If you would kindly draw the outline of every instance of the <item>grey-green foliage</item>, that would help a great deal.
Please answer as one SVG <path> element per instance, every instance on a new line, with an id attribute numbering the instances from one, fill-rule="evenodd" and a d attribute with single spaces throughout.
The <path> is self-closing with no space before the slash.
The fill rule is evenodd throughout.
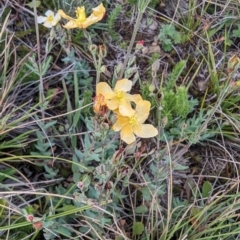
<path id="1" fill-rule="evenodd" d="M 56 124 L 56 121 L 52 121 L 45 124 L 43 124 L 40 122 L 39 121 L 39 126 L 40 126 L 42 131 L 36 131 L 37 138 L 37 142 L 36 142 L 34 151 L 30 152 L 31 155 L 40 156 L 42 156 L 42 159 L 44 159 L 44 157 L 48 157 L 52 155 L 52 148 L 55 144 L 53 140 L 53 139 L 47 137 L 47 133 L 51 128 L 53 126 Z M 46 172 L 47 173 L 43 175 L 47 178 L 52 179 L 57 175 L 58 171 L 57 168 L 55 171 L 54 169 L 47 166 L 47 164 L 44 164 L 44 167 Z"/>
<path id="2" fill-rule="evenodd" d="M 115 133 L 109 129 L 109 126 L 102 126 L 97 132 L 94 128 L 93 123 L 93 119 L 84 118 L 86 124 L 87 130 L 92 132 L 91 135 L 87 133 L 85 134 L 83 142 L 83 149 L 75 149 L 75 153 L 72 160 L 74 164 L 72 165 L 73 177 L 74 181 L 76 182 L 81 178 L 83 174 L 89 171 L 92 171 L 96 168 L 92 166 L 96 163 L 101 164 L 107 164 L 107 162 L 113 155 L 117 147 L 116 141 L 109 141 L 109 139 L 112 139 Z"/>
<path id="3" fill-rule="evenodd" d="M 181 119 L 181 121 L 175 121 L 175 124 L 172 124 L 172 126 L 169 130 L 169 131 L 164 132 L 164 137 L 163 135 L 161 140 L 166 140 L 164 139 L 170 140 L 175 138 L 179 139 L 179 138 L 183 139 L 192 144 L 196 144 L 197 143 L 208 139 L 214 137 L 216 133 L 215 134 L 214 129 L 211 131 L 205 131 L 202 127 L 204 123 L 207 119 L 208 115 L 209 114 L 204 111 L 200 111 L 199 113 L 194 115 L 193 117 L 186 119 Z"/>
<path id="4" fill-rule="evenodd" d="M 83 92 L 87 89 L 92 89 L 92 88 L 91 84 L 93 79 L 90 74 L 91 70 L 91 69 L 88 63 L 84 60 L 75 58 L 74 54 L 74 50 L 72 49 L 67 57 L 63 58 L 62 61 L 67 64 L 72 64 L 73 66 L 73 71 L 76 72 L 77 76 L 77 78 L 79 82 L 78 87 L 79 85 L 79 89 L 83 90 Z M 66 83 L 66 84 L 70 85 L 74 85 L 74 76 L 73 72 L 70 72 L 65 75 Z"/>
<path id="5" fill-rule="evenodd" d="M 53 143 L 52 139 L 48 138 L 48 139 L 46 142 L 47 135 L 46 135 L 48 130 L 54 125 L 55 125 L 57 121 L 52 121 L 44 124 L 41 122 L 38 123 L 41 129 L 44 133 L 43 133 L 40 131 L 36 131 L 37 139 L 38 139 L 35 145 L 36 150 L 35 152 L 31 152 L 31 155 L 36 155 L 40 154 L 44 156 L 49 156 L 52 154 L 51 149 L 55 144 Z"/>

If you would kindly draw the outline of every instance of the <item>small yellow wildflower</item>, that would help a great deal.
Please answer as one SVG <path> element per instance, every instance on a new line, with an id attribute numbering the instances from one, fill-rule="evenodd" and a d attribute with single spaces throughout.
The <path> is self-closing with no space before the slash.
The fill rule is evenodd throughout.
<path id="1" fill-rule="evenodd" d="M 120 136 L 122 140 L 128 144 L 129 144 L 133 143 L 136 139 L 135 135 L 142 138 L 148 138 L 156 136 L 158 134 L 158 130 L 153 126 L 150 124 L 143 124 L 149 116 L 150 108 L 151 105 L 149 101 L 144 100 L 137 102 L 135 113 L 127 116 L 122 116 L 121 114 L 117 114 L 117 120 L 115 124 L 113 126 L 113 130 L 116 131 L 120 131 Z"/>
<path id="2" fill-rule="evenodd" d="M 40 25 L 42 22 L 44 26 L 48 28 L 52 28 L 54 26 L 60 21 L 61 17 L 58 13 L 55 15 L 54 16 L 54 12 L 50 10 L 48 10 L 48 12 L 47 10 L 45 14 L 46 16 L 47 17 L 43 16 L 39 16 L 37 17 L 37 21 Z"/>
<path id="3" fill-rule="evenodd" d="M 131 106 L 131 101 L 136 103 L 141 100 L 142 100 L 142 97 L 138 94 L 132 95 L 128 93 L 127 92 L 131 90 L 132 86 L 132 81 L 131 81 L 127 79 L 120 79 L 122 80 L 118 80 L 115 86 L 114 90 L 112 90 L 110 86 L 107 83 L 103 82 L 98 83 L 96 87 L 96 97 L 100 94 L 104 96 L 107 104 L 107 107 L 111 110 L 116 110 L 118 109 L 121 115 L 126 116 L 130 115 L 134 113 L 134 111 Z"/>
<path id="4" fill-rule="evenodd" d="M 64 13 L 64 11 L 60 9 L 58 12 L 60 15 L 62 17 L 68 20 L 70 21 L 66 24 L 67 25 L 62 26 L 68 29 L 75 28 L 79 28 L 84 29 L 95 23 L 99 21 L 104 17 L 106 10 L 102 3 L 100 5 L 95 8 L 92 9 L 92 14 L 88 17 L 86 17 L 85 8 L 84 6 L 78 7 L 76 11 L 76 19 L 73 18 Z"/>

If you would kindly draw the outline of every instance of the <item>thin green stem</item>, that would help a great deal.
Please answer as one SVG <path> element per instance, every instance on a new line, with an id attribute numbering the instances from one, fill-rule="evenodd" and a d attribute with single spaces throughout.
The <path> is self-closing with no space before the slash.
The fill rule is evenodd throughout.
<path id="1" fill-rule="evenodd" d="M 138 29 L 139 29 L 140 24 L 143 14 L 145 11 L 147 7 L 150 2 L 150 0 L 139 0 L 137 5 L 138 9 L 138 15 L 136 21 L 136 22 L 132 36 L 129 46 L 127 50 L 126 58 L 125 58 L 122 69 L 121 70 L 119 77 L 119 79 L 122 79 L 125 70 L 133 47 L 133 45 L 135 41 Z"/>
<path id="2" fill-rule="evenodd" d="M 94 52 L 93 52 L 90 50 L 93 57 L 93 63 L 96 69 L 96 86 L 99 83 L 100 79 L 101 70 L 102 58 L 99 53 L 98 55 L 98 59 L 96 58 L 96 54 L 98 53 Z M 88 32 L 84 29 L 84 35 L 87 39 L 88 41 L 90 46 L 93 46 L 92 39 L 91 41 L 91 37 Z M 95 44 L 94 46 L 96 46 Z M 95 50 L 96 52 L 96 49 Z"/>
<path id="3" fill-rule="evenodd" d="M 127 53 L 124 61 L 123 66 L 120 73 L 119 78 L 120 79 L 122 79 L 125 70 L 129 59 L 130 57 L 130 56 L 133 46 L 134 43 L 136 38 L 137 32 L 139 28 L 140 22 L 142 18 L 143 14 L 142 12 L 138 12 L 138 14 L 136 22 L 132 36 L 129 46 L 127 50 Z"/>
<path id="4" fill-rule="evenodd" d="M 96 81 L 96 86 L 99 82 L 100 80 L 101 68 L 102 60 L 101 56 L 98 60 L 97 66 L 97 70 L 96 68 L 97 72 Z"/>
<path id="5" fill-rule="evenodd" d="M 36 37 L 38 49 L 38 62 L 39 80 L 39 99 L 41 106 L 42 119 L 46 118 L 45 117 L 44 106 L 45 99 L 44 92 L 43 80 L 42 75 L 42 66 L 41 59 L 40 44 L 40 40 L 38 24 L 36 16 L 35 18 L 35 23 L 36 33 Z M 33 1 L 34 11 L 34 15 L 37 16 L 37 9 L 36 2 L 35 0 Z M 44 124 L 44 119 L 43 122 Z"/>

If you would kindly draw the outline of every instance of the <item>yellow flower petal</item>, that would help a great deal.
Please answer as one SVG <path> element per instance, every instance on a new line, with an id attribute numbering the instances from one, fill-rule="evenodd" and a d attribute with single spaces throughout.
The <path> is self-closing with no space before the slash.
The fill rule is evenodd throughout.
<path id="1" fill-rule="evenodd" d="M 106 10 L 102 3 L 100 5 L 95 8 L 92 9 L 93 11 L 91 15 L 83 22 L 82 27 L 82 28 L 86 28 L 91 25 L 99 21 L 104 17 Z"/>
<path id="2" fill-rule="evenodd" d="M 124 125 L 128 124 L 128 118 L 120 115 L 118 115 L 118 118 L 114 125 L 112 127 L 113 130 L 116 131 L 120 131 Z"/>
<path id="3" fill-rule="evenodd" d="M 107 105 L 110 110 L 114 110 L 118 109 L 120 103 L 119 99 L 115 98 L 114 98 L 110 100 L 107 100 Z"/>
<path id="4" fill-rule="evenodd" d="M 68 29 L 77 28 L 78 26 L 77 22 L 75 21 L 70 20 L 67 24 L 63 25 L 63 27 Z"/>
<path id="5" fill-rule="evenodd" d="M 127 97 L 129 100 L 137 104 L 138 102 L 143 100 L 140 94 L 136 94 L 132 95 L 128 94 Z"/>
<path id="6" fill-rule="evenodd" d="M 144 123 L 148 117 L 149 115 L 151 105 L 149 101 L 143 100 L 144 101 L 139 101 L 136 105 L 136 115 L 138 119 L 139 124 L 140 123 Z"/>
<path id="7" fill-rule="evenodd" d="M 85 28 L 84 29 L 95 23 L 101 21 L 105 14 L 105 9 L 102 4 L 102 3 L 97 7 L 92 9 L 93 11 L 91 15 L 87 18 L 86 19 L 84 22 L 82 22 L 81 28 Z"/>
<path id="8" fill-rule="evenodd" d="M 106 10 L 102 3 L 100 5 L 95 8 L 91 9 L 93 10 L 92 14 L 97 18 L 101 20 L 103 18 L 105 14 Z"/>
<path id="9" fill-rule="evenodd" d="M 115 93 L 114 92 L 108 84 L 104 82 L 101 82 L 97 84 L 96 89 L 96 95 L 102 94 L 107 100 L 111 99 L 115 97 Z"/>
<path id="10" fill-rule="evenodd" d="M 73 18 L 64 13 L 64 11 L 60 9 L 59 8 L 58 12 L 61 17 L 68 20 L 72 21 L 76 21 L 77 20 Z"/>
<path id="11" fill-rule="evenodd" d="M 125 124 L 127 125 L 124 125 L 120 133 L 120 136 L 122 140 L 128 144 L 129 144 L 133 143 L 136 139 L 136 138 L 133 132 L 132 126 L 129 124 Z"/>
<path id="12" fill-rule="evenodd" d="M 120 101 L 119 106 L 118 104 L 119 112 L 120 114 L 124 116 L 130 116 L 134 115 L 135 111 L 136 110 L 133 110 L 131 106 L 130 101 L 125 98 L 122 98 Z"/>
<path id="13" fill-rule="evenodd" d="M 131 81 L 127 79 L 121 79 L 123 80 L 119 80 L 117 81 L 115 86 L 114 91 L 122 91 L 127 92 L 131 90 L 132 86 L 132 81 Z"/>
<path id="14" fill-rule="evenodd" d="M 133 126 L 133 132 L 139 137 L 144 138 L 148 138 L 156 136 L 158 133 L 158 131 L 153 125 L 149 124 L 138 124 Z"/>

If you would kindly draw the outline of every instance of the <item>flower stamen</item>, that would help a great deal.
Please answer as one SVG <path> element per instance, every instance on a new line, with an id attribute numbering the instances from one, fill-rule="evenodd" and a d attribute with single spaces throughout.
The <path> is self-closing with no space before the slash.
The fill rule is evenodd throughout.
<path id="1" fill-rule="evenodd" d="M 138 123 L 138 119 L 137 116 L 134 115 L 130 117 L 129 120 L 129 124 L 131 124 L 133 126 L 137 124 Z"/>
<path id="2" fill-rule="evenodd" d="M 51 14 L 50 16 L 48 16 L 46 21 L 51 22 L 55 19 L 54 18 Z"/>
<path id="3" fill-rule="evenodd" d="M 86 19 L 85 7 L 83 5 L 82 7 L 78 7 L 76 11 L 76 15 L 78 23 L 79 22 L 84 22 Z"/>
<path id="4" fill-rule="evenodd" d="M 118 91 L 116 92 L 116 96 L 118 99 L 122 99 L 123 97 L 123 91 Z"/>

